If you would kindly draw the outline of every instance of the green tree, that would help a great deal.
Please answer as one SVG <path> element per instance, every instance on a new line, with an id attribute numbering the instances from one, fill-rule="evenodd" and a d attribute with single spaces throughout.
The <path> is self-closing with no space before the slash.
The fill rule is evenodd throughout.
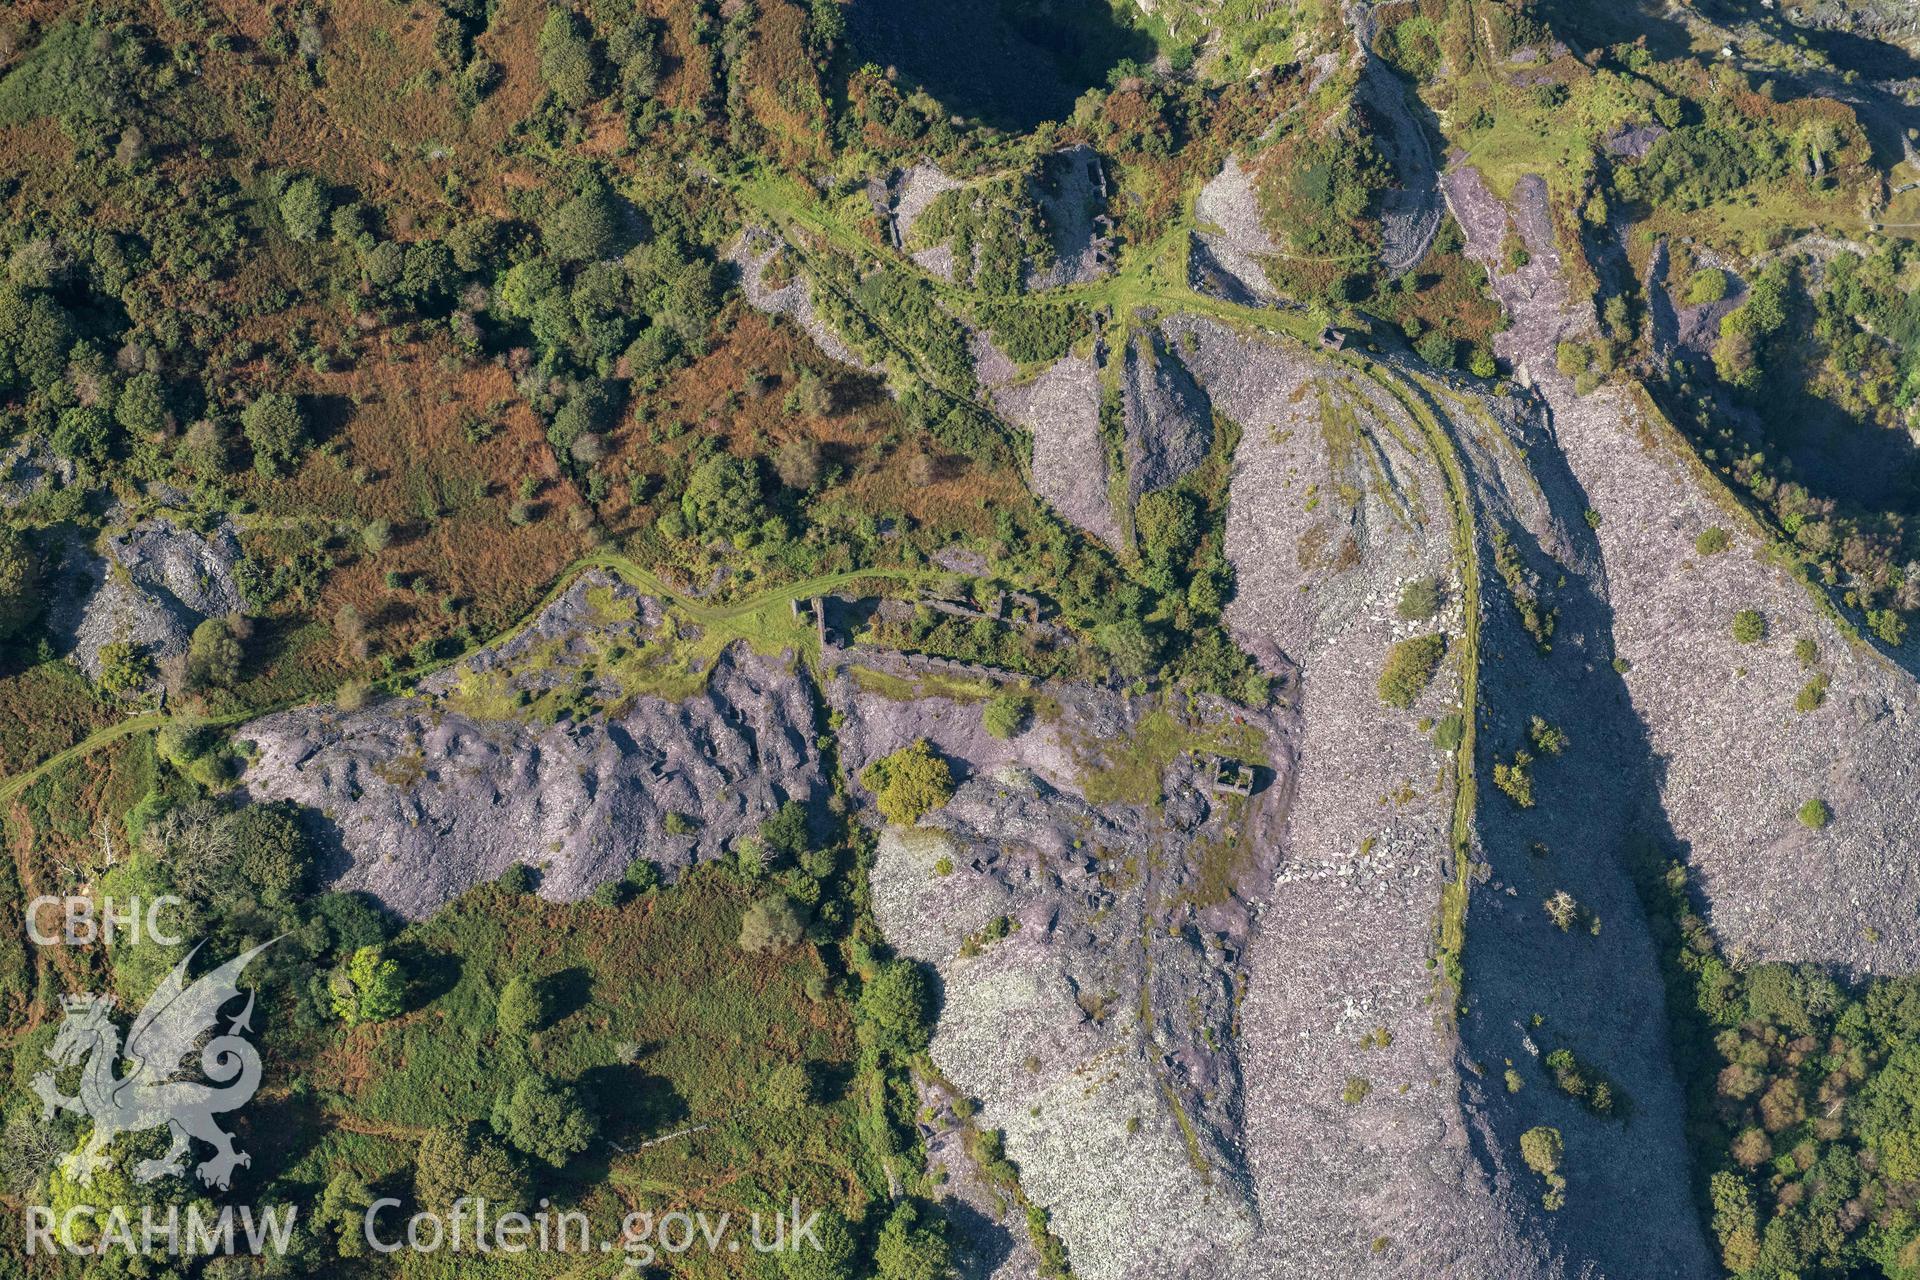
<path id="1" fill-rule="evenodd" d="M 1543 1197 L 1543 1205 L 1550 1210 L 1556 1210 L 1565 1204 L 1565 1179 L 1559 1172 L 1564 1153 L 1564 1143 L 1559 1129 L 1548 1126 L 1538 1126 L 1524 1132 L 1520 1138 L 1520 1151 L 1524 1162 L 1544 1179 L 1548 1188 Z"/>
<path id="2" fill-rule="evenodd" d="M 682 513 L 690 529 L 704 535 L 737 535 L 757 525 L 763 516 L 761 480 L 756 461 L 739 459 L 725 453 L 719 453 L 709 458 L 694 469 L 681 500 Z"/>
<path id="3" fill-rule="evenodd" d="M 808 825 L 806 807 L 792 798 L 782 803 L 774 815 L 761 823 L 758 832 L 761 842 L 769 854 L 797 860 L 808 850 Z"/>
<path id="4" fill-rule="evenodd" d="M 1798 816 L 1801 823 L 1808 828 L 1817 830 L 1825 827 L 1831 820 L 1831 811 L 1823 799 L 1816 797 L 1807 800 L 1799 809 Z"/>
<path id="5" fill-rule="evenodd" d="M 537 1074 L 523 1076 L 509 1092 L 496 1099 L 492 1115 L 492 1128 L 519 1150 L 556 1168 L 564 1166 L 572 1156 L 586 1149 L 598 1132 L 598 1123 L 573 1090 Z"/>
<path id="6" fill-rule="evenodd" d="M 30 543 L 18 530 L 9 525 L 0 525 L 0 641 L 19 633 L 38 612 L 40 601 L 38 589 L 39 568 L 38 559 Z"/>
<path id="7" fill-rule="evenodd" d="M 326 192 L 319 182 L 309 176 L 294 180 L 288 185 L 279 202 L 279 207 L 282 223 L 289 237 L 297 241 L 310 242 L 316 240 L 327 220 L 330 202 Z"/>
<path id="8" fill-rule="evenodd" d="M 921 967 L 909 959 L 894 959 L 882 964 L 872 978 L 863 984 L 857 1003 L 857 1011 L 862 1021 L 873 1029 L 881 1046 L 907 1053 L 917 1052 L 926 1047 L 929 1031 L 927 1024 L 931 1009 L 931 992 Z"/>
<path id="9" fill-rule="evenodd" d="M 875 1244 L 873 1258 L 878 1280 L 944 1280 L 952 1268 L 952 1253 L 942 1220 L 908 1199 L 896 1205 L 881 1228 Z"/>
<path id="10" fill-rule="evenodd" d="M 954 791 L 951 769 L 924 738 L 868 765 L 861 773 L 860 782 L 874 793 L 878 809 L 888 821 L 899 826 L 914 826 L 925 813 L 946 803 Z"/>
<path id="11" fill-rule="evenodd" d="M 118 697 L 131 697 L 143 691 L 155 676 L 154 665 L 146 653 L 131 643 L 117 641 L 102 645 L 98 652 L 100 671 L 98 682 L 101 689 Z"/>
<path id="12" fill-rule="evenodd" d="M 1758 1227 L 1758 1215 L 1751 1188 L 1745 1179 L 1731 1169 L 1713 1173 L 1710 1183 L 1710 1196 L 1713 1208 L 1712 1223 L 1714 1232 L 1720 1243 L 1722 1260 L 1727 1272 L 1743 1276 L 1757 1266 L 1762 1255 Z"/>
<path id="13" fill-rule="evenodd" d="M 1763 614 L 1756 610 L 1748 609 L 1737 612 L 1731 626 L 1731 634 L 1736 641 L 1742 644 L 1753 644 L 1765 639 L 1768 633 L 1768 624 Z"/>
<path id="14" fill-rule="evenodd" d="M 581 30 L 578 18 L 567 10 L 556 8 L 550 12 L 538 35 L 537 46 L 542 78 L 553 93 L 566 106 L 577 109 L 585 106 L 594 99 L 597 68 L 593 47 Z"/>
<path id="15" fill-rule="evenodd" d="M 114 406 L 115 421 L 134 439 L 150 439 L 167 429 L 168 423 L 168 409 L 163 385 L 157 374 L 142 371 L 129 377 L 121 389 Z"/>
<path id="16" fill-rule="evenodd" d="M 365 945 L 356 951 L 343 969 L 336 973 L 332 982 L 332 1001 L 335 1014 L 350 1026 L 389 1019 L 404 1011 L 405 979 L 397 962 L 385 956 L 381 948 Z"/>
<path id="17" fill-rule="evenodd" d="M 236 880 L 264 906 L 275 910 L 291 906 L 303 887 L 314 861 L 312 846 L 290 808 L 282 804 L 249 804 L 221 818 L 222 833 L 234 851 L 233 869 Z M 391 1010 L 387 1012 L 386 995 L 377 996 L 369 1007 L 369 1018 L 389 1018 L 399 1011 L 397 986 Z M 397 978 L 399 967 L 389 960 L 383 963 L 391 965 Z"/>
<path id="18" fill-rule="evenodd" d="M 55 301 L 43 293 L 31 292 L 0 283 L 0 392 L 11 390 L 45 391 L 65 372 L 67 355 L 76 337 L 71 316 Z"/>
<path id="19" fill-rule="evenodd" d="M 335 1254 L 344 1258 L 363 1256 L 368 1251 L 364 1226 L 366 1209 L 377 1199 L 365 1180 L 351 1170 L 341 1170 L 332 1177 L 324 1189 L 314 1213 L 316 1233 L 333 1243 Z"/>
<path id="20" fill-rule="evenodd" d="M 589 262 L 618 256 L 626 242 L 624 208 L 608 186 L 595 181 L 554 211 L 542 224 L 542 239 L 548 252 L 562 261 Z"/>
<path id="21" fill-rule="evenodd" d="M 247 439 L 254 452 L 256 469 L 263 475 L 271 477 L 292 469 L 308 446 L 307 423 L 299 403 L 292 395 L 282 392 L 269 392 L 259 396 L 242 412 L 242 426 Z"/>
<path id="22" fill-rule="evenodd" d="M 192 633 L 188 651 L 188 680 L 195 685 L 205 687 L 228 688 L 237 680 L 243 658 L 241 643 L 223 619 L 209 618 L 198 624 Z"/>

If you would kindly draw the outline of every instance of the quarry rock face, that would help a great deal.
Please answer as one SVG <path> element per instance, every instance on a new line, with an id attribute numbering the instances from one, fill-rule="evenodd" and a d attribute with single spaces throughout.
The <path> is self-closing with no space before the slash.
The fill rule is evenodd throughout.
<path id="1" fill-rule="evenodd" d="M 699 692 L 677 699 L 591 686 L 613 709 L 545 724 L 532 717 L 461 710 L 460 668 L 425 683 L 417 696 L 385 699 L 351 712 L 323 705 L 266 716 L 235 731 L 256 749 L 241 784 L 253 800 L 290 800 L 310 810 L 332 857 L 327 869 L 332 888 L 367 891 L 401 915 L 418 919 L 517 861 L 540 869 L 543 895 L 577 900 L 643 857 L 670 869 L 720 855 L 791 799 L 810 804 L 824 794 L 824 778 L 812 734 L 813 701 L 809 685 L 788 663 L 735 646 L 716 657 Z M 657 623 L 657 608 L 608 576 L 590 572 L 514 637 L 469 658 L 465 671 L 506 674 L 503 707 L 522 689 L 533 692 L 573 681 L 612 638 L 641 642 Z M 601 591 L 635 610 L 632 619 L 596 620 L 590 596 Z"/>
<path id="2" fill-rule="evenodd" d="M 1263 834 L 1284 812 L 1289 762 L 1281 719 L 1214 710 L 1245 750 L 1262 753 L 1260 784 L 1247 795 L 1218 791 L 1211 753 L 1172 752 L 1124 800 L 1104 790 L 1102 780 L 1136 734 L 1168 730 L 1163 711 L 1115 692 L 1048 685 L 1057 709 L 1008 742 L 985 734 L 978 705 L 935 696 L 905 702 L 868 691 L 844 668 L 828 683 L 828 698 L 845 717 L 841 743 L 849 771 L 922 737 L 953 762 L 962 781 L 953 799 L 911 832 L 889 827 L 881 835 L 872 874 L 875 916 L 894 945 L 938 970 L 945 996 L 930 1052 L 946 1081 L 981 1104 L 977 1124 L 1000 1130 L 1030 1200 L 1045 1207 L 1080 1276 L 1224 1275 L 1255 1236 L 1257 1220 L 1242 1154 L 1242 1091 L 1234 1007 L 1244 981 L 1249 901 L 1271 871 L 1258 863 Z M 888 670 L 911 678 L 913 661 L 897 658 Z"/>
<path id="3" fill-rule="evenodd" d="M 78 548 L 68 548 L 63 594 L 56 596 L 49 614 L 49 629 L 92 679 L 100 677 L 100 647 L 112 643 L 130 643 L 154 659 L 185 653 L 192 631 L 202 620 L 241 612 L 244 603 L 235 574 L 240 555 L 236 528 L 225 519 L 203 534 L 166 518 L 155 518 L 104 538 L 98 557 Z"/>
<path id="4" fill-rule="evenodd" d="M 1123 404 L 1125 416 L 1125 453 L 1133 496 L 1167 488 L 1205 460 L 1213 438 L 1212 409 L 1208 396 L 1172 348 L 1154 335 L 1137 338 L 1127 349 L 1123 374 Z"/>
<path id="5" fill-rule="evenodd" d="M 1447 189 L 1474 252 L 1490 257 L 1511 219 L 1534 253 L 1527 268 L 1495 278 L 1495 288 L 1518 319 L 1499 347 L 1537 385 L 1548 409 L 1561 465 L 1600 519 L 1595 534 L 1614 651 L 1627 665 L 1621 684 L 1644 728 L 1645 746 L 1663 762 L 1656 784 L 1662 826 L 1651 833 L 1695 868 L 1715 932 L 1734 955 L 1749 960 L 1816 960 L 1866 974 L 1920 970 L 1920 685 L 1911 673 L 1844 634 L 1801 583 L 1769 558 L 1758 531 L 1714 481 L 1690 464 L 1670 427 L 1624 387 L 1603 386 L 1582 397 L 1555 367 L 1555 345 L 1593 322 L 1567 303 L 1541 182 L 1522 181 L 1510 210 L 1493 200 L 1472 170 L 1455 170 Z M 1766 619 L 1766 637 L 1745 645 L 1731 634 L 1735 612 L 1752 609 Z M 1797 820 L 1798 807 L 1816 796 L 1830 805 L 1832 822 L 1816 832 Z M 1796 708 L 1800 694 L 1818 674 L 1826 678 L 1825 697 L 1809 711 Z M 1728 550 L 1704 555 L 1695 544 L 1710 527 L 1727 534 Z M 1794 653 L 1801 639 L 1813 642 L 1812 663 Z"/>

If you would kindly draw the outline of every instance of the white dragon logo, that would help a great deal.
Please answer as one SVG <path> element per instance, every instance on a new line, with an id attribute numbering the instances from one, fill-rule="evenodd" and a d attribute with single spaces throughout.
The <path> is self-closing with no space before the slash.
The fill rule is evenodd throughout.
<path id="1" fill-rule="evenodd" d="M 88 995 L 64 998 L 64 1019 L 46 1057 L 62 1068 L 83 1061 L 77 1097 L 59 1094 L 53 1070 L 40 1073 L 30 1081 L 49 1119 L 59 1108 L 90 1117 L 95 1124 L 86 1145 L 62 1159 L 63 1172 L 88 1187 L 96 1171 L 113 1167 L 106 1149 L 116 1135 L 167 1126 L 172 1143 L 164 1158 L 139 1160 L 131 1175 L 138 1184 L 185 1174 L 190 1136 L 216 1148 L 214 1156 L 197 1166 L 198 1178 L 209 1187 L 227 1190 L 235 1168 L 250 1165 L 250 1158 L 214 1120 L 214 1114 L 235 1110 L 250 1100 L 261 1081 L 260 1054 L 240 1033 L 249 1030 L 254 997 L 249 990 L 245 1008 L 200 1048 L 200 1067 L 211 1084 L 175 1078 L 201 1038 L 216 1027 L 222 1007 L 240 995 L 236 980 L 249 962 L 272 944 L 272 940 L 246 952 L 188 985 L 185 977 L 198 945 L 160 983 L 134 1022 L 123 1050 L 118 1029 L 110 1015 L 111 999 Z M 124 1058 L 132 1066 L 127 1075 L 115 1077 L 115 1065 Z"/>

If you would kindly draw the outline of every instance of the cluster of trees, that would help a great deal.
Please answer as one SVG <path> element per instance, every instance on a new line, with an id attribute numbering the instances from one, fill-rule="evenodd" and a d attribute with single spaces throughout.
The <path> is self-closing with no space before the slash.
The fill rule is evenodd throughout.
<path id="1" fill-rule="evenodd" d="M 1817 965 L 1772 964 L 1744 967 L 1728 962 L 1692 901 L 1685 869 L 1678 863 L 1649 870 L 1647 886 L 1656 934 L 1668 962 L 1669 1001 L 1677 1055 L 1687 1081 L 1693 1130 L 1701 1136 L 1712 1225 L 1728 1272 L 1755 1280 L 1820 1274 L 1907 1275 L 1920 1244 L 1920 1220 L 1912 1210 L 1920 1190 L 1920 978 L 1873 978 L 1851 988 Z"/>
<path id="2" fill-rule="evenodd" d="M 1881 485 L 1879 469 L 1866 469 L 1855 478 L 1831 472 L 1821 493 L 1801 479 L 1795 456 L 1809 448 L 1807 423 L 1829 423 L 1844 414 L 1890 429 L 1905 429 L 1914 392 L 1920 385 L 1909 339 L 1920 341 L 1920 310 L 1894 278 L 1905 252 L 1896 248 L 1871 255 L 1838 254 L 1813 289 L 1791 259 L 1777 259 L 1759 273 L 1742 303 L 1724 317 L 1712 357 L 1717 384 L 1697 385 L 1683 369 L 1671 387 L 1681 398 L 1680 420 L 1713 449 L 1732 479 L 1772 516 L 1782 533 L 1822 574 L 1882 642 L 1899 647 L 1920 604 L 1920 551 L 1911 486 Z M 1788 341 L 1810 309 L 1816 345 Z M 1737 396 L 1752 413 L 1733 415 L 1721 412 L 1716 398 L 1727 393 Z"/>

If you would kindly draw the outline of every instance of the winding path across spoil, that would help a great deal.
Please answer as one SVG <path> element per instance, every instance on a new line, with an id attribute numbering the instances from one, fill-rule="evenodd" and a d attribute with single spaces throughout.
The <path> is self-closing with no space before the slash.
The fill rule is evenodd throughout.
<path id="1" fill-rule="evenodd" d="M 670 604 L 693 622 L 707 628 L 742 630 L 740 624 L 759 614 L 775 614 L 799 600 L 824 595 L 857 582 L 881 579 L 908 582 L 938 576 L 923 570 L 875 568 L 840 571 L 774 587 L 726 604 L 708 604 L 669 587 L 653 572 L 617 552 L 599 551 L 576 560 L 558 575 L 549 591 L 517 623 L 453 656 L 378 680 L 376 687 L 390 692 L 513 636 L 549 605 L 580 573 L 597 567 L 613 570 L 643 592 Z M 309 702 L 301 697 L 211 718 L 193 717 L 168 711 L 151 711 L 129 717 L 98 730 L 81 741 L 0 782 L 0 806 L 9 805 L 49 773 L 110 744 L 143 731 L 156 730 L 177 719 L 214 727 L 227 727 Z"/>

